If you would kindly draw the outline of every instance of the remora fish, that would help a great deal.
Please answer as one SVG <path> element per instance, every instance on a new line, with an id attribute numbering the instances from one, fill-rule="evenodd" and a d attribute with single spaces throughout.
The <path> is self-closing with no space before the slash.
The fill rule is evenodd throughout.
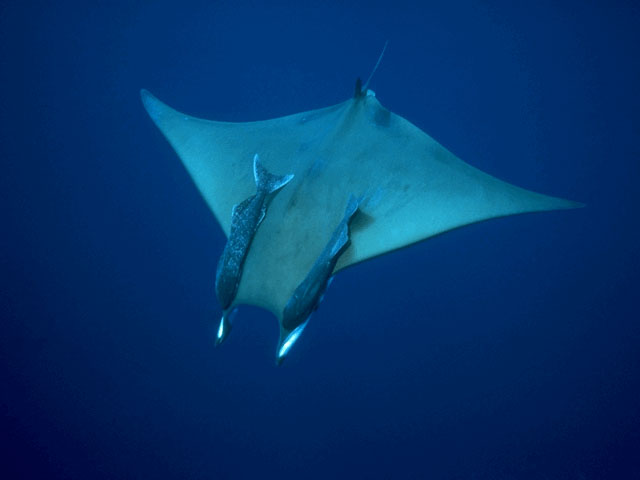
<path id="1" fill-rule="evenodd" d="M 226 244 L 217 266 L 215 287 L 217 297 L 221 305 L 223 313 L 217 333 L 216 346 L 225 340 L 230 331 L 233 309 L 231 309 L 236 296 L 245 260 L 252 241 L 265 215 L 270 202 L 277 193 L 282 188 L 293 179 L 294 175 L 277 176 L 268 172 L 261 163 L 258 154 L 255 154 L 253 161 L 254 178 L 257 190 L 256 194 L 233 206 L 230 233 Z"/>
<path id="2" fill-rule="evenodd" d="M 284 308 L 280 343 L 276 360 L 279 365 L 291 347 L 299 337 L 306 326 L 311 315 L 323 299 L 325 291 L 331 281 L 333 272 L 340 255 L 346 250 L 350 243 L 349 226 L 352 219 L 358 210 L 359 202 L 352 194 L 349 198 L 348 203 L 343 219 L 334 231 L 329 241 L 317 259 L 304 280 L 296 289 Z"/>

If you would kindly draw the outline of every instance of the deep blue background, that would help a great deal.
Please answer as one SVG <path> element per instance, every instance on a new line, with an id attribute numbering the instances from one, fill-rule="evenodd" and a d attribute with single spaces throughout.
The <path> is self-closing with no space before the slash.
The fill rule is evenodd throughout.
<path id="1" fill-rule="evenodd" d="M 402 2 L 318 3 L 204 2 L 4 2 L 0 8 L 1 222 L 0 249 L 0 424 L 2 478 L 297 478 L 640 478 L 639 243 L 640 98 L 640 12 L 636 2 L 537 3 L 522 9 L 509 2 L 452 2 L 418 8 Z M 386 39 L 390 45 L 371 86 L 384 106 L 414 122 L 461 158 L 487 172 L 524 187 L 588 203 L 585 209 L 512 217 L 469 226 L 352 268 L 338 275 L 319 311 L 281 369 L 273 365 L 278 330 L 272 316 L 255 308 L 243 308 L 228 343 L 214 351 L 212 340 L 219 311 L 213 291 L 214 270 L 225 239 L 178 159 L 142 109 L 138 94 L 142 86 L 185 113 L 221 120 L 258 120 L 325 106 L 350 97 L 356 76 L 367 77 Z"/>

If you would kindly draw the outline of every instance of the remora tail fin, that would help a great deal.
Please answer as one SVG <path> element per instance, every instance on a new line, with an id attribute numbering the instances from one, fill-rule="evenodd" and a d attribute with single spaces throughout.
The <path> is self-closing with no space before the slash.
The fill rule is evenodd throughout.
<path id="1" fill-rule="evenodd" d="M 293 179 L 294 175 L 292 174 L 280 176 L 269 173 L 262 164 L 257 153 L 254 156 L 254 161 L 253 165 L 255 182 L 258 191 L 265 191 L 269 194 L 273 194 L 282 188 Z"/>
<path id="2" fill-rule="evenodd" d="M 349 198 L 344 217 L 335 234 L 338 238 L 334 237 L 336 240 L 331 250 L 331 257 L 339 255 L 343 248 L 350 242 L 349 231 L 349 225 L 354 215 L 358 212 L 360 200 L 351 194 Z"/>

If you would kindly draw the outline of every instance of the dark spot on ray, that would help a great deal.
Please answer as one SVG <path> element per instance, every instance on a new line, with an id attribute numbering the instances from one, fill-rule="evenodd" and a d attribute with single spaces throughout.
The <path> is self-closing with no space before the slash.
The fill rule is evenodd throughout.
<path id="1" fill-rule="evenodd" d="M 374 121 L 377 126 L 384 127 L 389 127 L 391 120 L 391 116 L 390 112 L 386 109 L 380 106 L 381 107 L 377 108 L 374 114 Z"/>
<path id="2" fill-rule="evenodd" d="M 295 208 L 295 207 L 297 203 L 297 198 L 295 194 L 293 195 L 292 195 L 287 205 L 287 210 Z"/>
<path id="3" fill-rule="evenodd" d="M 308 170 L 308 175 L 311 176 L 317 176 L 326 166 L 326 159 L 323 158 L 325 157 L 318 156 L 314 161 L 311 166 Z"/>
<path id="4" fill-rule="evenodd" d="M 356 216 L 353 219 L 350 227 L 352 232 L 365 229 L 365 228 L 375 221 L 374 217 L 360 210 Z"/>

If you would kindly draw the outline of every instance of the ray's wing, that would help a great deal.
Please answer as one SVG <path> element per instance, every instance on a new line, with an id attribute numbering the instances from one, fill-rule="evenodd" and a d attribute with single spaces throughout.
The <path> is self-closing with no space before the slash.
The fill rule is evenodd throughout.
<path id="1" fill-rule="evenodd" d="M 372 158 L 360 157 L 360 174 L 351 181 L 362 186 L 361 192 L 370 195 L 362 208 L 369 220 L 364 228 L 358 228 L 356 220 L 351 248 L 341 258 L 337 270 L 459 227 L 493 218 L 524 213 L 581 207 L 580 203 L 532 192 L 500 180 L 477 169 L 462 161 L 409 121 L 384 109 L 376 99 L 368 99 L 367 112 L 362 114 L 358 128 L 360 145 L 366 144 Z"/>
<path id="2" fill-rule="evenodd" d="M 142 101 L 149 115 L 179 156 L 203 197 L 227 236 L 231 225 L 231 212 L 233 207 L 255 193 L 255 184 L 253 174 L 253 155 L 259 153 L 262 162 L 272 174 L 286 174 L 297 151 L 307 143 L 325 134 L 322 130 L 309 125 L 309 120 L 327 117 L 337 108 L 331 107 L 265 121 L 240 123 L 212 121 L 196 118 L 179 112 L 160 101 L 144 88 L 141 92 Z"/>

